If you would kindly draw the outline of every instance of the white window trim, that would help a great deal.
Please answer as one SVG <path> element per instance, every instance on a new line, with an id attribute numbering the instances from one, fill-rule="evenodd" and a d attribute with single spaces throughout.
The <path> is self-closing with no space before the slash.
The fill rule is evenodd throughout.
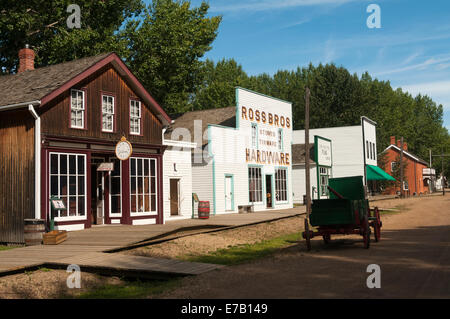
<path id="1" fill-rule="evenodd" d="M 109 133 L 114 132 L 115 126 L 114 128 L 115 116 L 115 97 L 111 95 L 103 94 L 102 95 L 102 132 L 107 132 Z M 111 98 L 112 98 L 112 113 L 104 112 L 103 103 L 104 103 L 103 99 L 104 97 Z M 104 128 L 103 123 L 103 116 L 104 114 L 112 116 L 112 129 L 110 130 Z"/>
<path id="2" fill-rule="evenodd" d="M 121 213 L 117 214 L 111 212 L 112 205 L 112 197 L 111 192 L 109 192 L 109 215 L 114 218 L 117 217 L 122 217 L 123 213 L 123 208 L 122 201 L 123 197 L 122 180 L 123 177 L 122 172 L 122 163 L 123 162 L 119 161 L 120 171 L 120 209 Z M 111 180 L 112 182 L 112 177 L 110 174 L 109 179 L 109 188 L 110 190 L 112 189 L 112 185 Z M 115 160 L 118 158 L 110 158 L 110 160 Z"/>
<path id="3" fill-rule="evenodd" d="M 251 126 L 251 148 L 253 149 L 257 149 L 258 147 L 258 136 L 259 134 L 258 129 L 258 125 L 254 123 Z M 254 137 L 253 133 L 255 130 L 255 139 L 252 138 Z"/>
<path id="4" fill-rule="evenodd" d="M 130 119 L 129 123 L 130 127 L 130 134 L 133 135 L 141 135 L 141 130 L 142 122 L 141 124 L 142 118 L 142 105 L 141 101 L 130 99 L 129 106 L 129 111 Z M 133 117 L 131 112 L 132 108 L 132 102 L 138 103 L 139 109 L 139 117 Z M 132 119 L 138 119 L 139 121 L 138 130 L 140 131 L 137 133 L 132 131 L 131 125 Z"/>
<path id="5" fill-rule="evenodd" d="M 59 156 L 62 155 L 71 156 L 69 155 L 82 156 L 84 157 L 85 166 L 84 169 L 85 169 L 84 174 L 84 182 L 85 196 L 84 194 L 85 202 L 85 216 L 78 216 L 56 217 L 54 219 L 55 222 L 76 221 L 84 221 L 88 219 L 87 200 L 87 191 L 88 193 L 87 186 L 87 154 L 54 152 L 49 152 L 49 169 L 48 173 L 49 181 L 48 189 L 49 201 L 51 196 L 51 175 L 52 177 L 51 168 L 51 158 L 52 154 L 58 155 L 58 172 L 60 171 L 60 163 Z M 69 214 L 69 199 L 67 202 L 67 214 Z M 78 179 L 77 177 L 76 183 L 77 193 L 78 191 Z M 76 161 L 76 168 L 78 171 L 78 158 Z M 78 213 L 78 200 L 77 201 L 77 215 Z M 58 194 L 59 192 L 59 181 L 58 183 Z M 49 211 L 51 211 L 51 204 L 49 207 Z M 57 176 L 61 176 L 59 172 Z M 68 172 L 70 167 L 67 167 Z M 71 197 L 68 194 L 67 198 Z M 78 172 L 76 176 L 78 177 Z"/>
<path id="6" fill-rule="evenodd" d="M 260 188 L 261 194 L 261 201 L 256 201 L 254 202 L 250 201 L 250 194 L 249 195 L 249 203 L 255 205 L 260 205 L 264 204 L 264 190 L 263 175 L 263 171 L 261 167 L 251 166 L 249 166 L 248 169 L 260 169 L 261 173 L 260 177 L 261 183 L 261 190 Z M 248 174 L 248 183 L 250 183 L 250 176 Z M 248 192 L 250 193 L 250 184 L 248 186 Z"/>
<path id="7" fill-rule="evenodd" d="M 130 216 L 132 217 L 147 216 L 153 216 L 158 215 L 159 208 L 158 193 L 158 163 L 157 159 L 151 158 L 135 157 L 131 157 L 130 160 L 130 177 L 129 175 L 130 181 L 130 189 L 129 193 L 130 199 Z M 143 212 L 132 212 L 131 205 L 132 202 L 131 199 L 132 194 L 131 189 L 131 177 L 132 179 L 131 170 L 131 160 L 134 160 L 132 159 L 150 160 L 155 162 L 155 196 L 156 200 L 155 207 L 155 211 Z M 151 184 L 151 169 L 149 166 L 149 181 Z M 151 185 L 149 185 L 150 197 L 154 194 L 152 193 L 151 192 Z M 136 173 L 137 171 L 137 165 L 136 167 Z M 138 205 L 137 201 L 135 205 Z M 150 207 L 151 210 L 151 204 L 149 207 Z M 136 190 L 137 192 L 137 188 L 136 186 Z"/>
<path id="8" fill-rule="evenodd" d="M 285 184 L 286 200 L 282 200 L 278 201 L 275 196 L 275 201 L 278 204 L 284 204 L 289 203 L 289 199 L 288 184 L 288 169 L 286 168 L 277 168 L 276 167 L 274 176 L 275 186 L 275 195 L 276 195 L 277 190 L 276 189 L 276 175 L 277 171 L 285 171 Z"/>
<path id="9" fill-rule="evenodd" d="M 70 127 L 76 129 L 85 129 L 85 118 L 86 114 L 85 97 L 85 91 L 81 90 L 71 89 L 71 91 L 70 98 L 71 96 L 70 103 L 70 109 L 72 113 L 72 110 L 81 111 L 82 111 L 82 126 L 80 126 L 72 125 L 72 115 L 71 113 L 70 120 Z M 76 92 L 77 94 L 81 92 L 82 94 L 82 109 L 73 109 L 72 104 L 73 106 L 72 101 L 73 97 L 72 96 L 72 92 Z"/>

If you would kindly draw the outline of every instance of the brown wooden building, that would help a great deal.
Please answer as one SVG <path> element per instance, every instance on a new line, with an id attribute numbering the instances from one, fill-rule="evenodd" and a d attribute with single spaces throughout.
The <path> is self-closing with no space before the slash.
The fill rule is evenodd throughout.
<path id="1" fill-rule="evenodd" d="M 162 129 L 172 122 L 169 117 L 114 52 L 41 68 L 34 69 L 34 52 L 27 48 L 20 51 L 20 66 L 17 74 L 0 77 L 0 243 L 23 243 L 23 219 L 33 218 L 50 220 L 52 215 L 57 229 L 76 230 L 88 228 L 95 224 L 127 224 L 131 225 L 163 223 L 162 176 L 164 151 Z M 132 154 L 128 159 L 120 161 L 116 156 L 116 146 L 123 136 L 132 146 Z M 51 209 L 50 198 L 63 199 L 67 210 L 58 211 Z"/>

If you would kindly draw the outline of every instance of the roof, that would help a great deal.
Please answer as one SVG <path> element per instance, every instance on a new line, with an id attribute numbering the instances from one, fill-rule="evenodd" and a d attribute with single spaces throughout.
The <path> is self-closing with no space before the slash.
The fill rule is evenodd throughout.
<path id="1" fill-rule="evenodd" d="M 122 78 L 126 80 L 128 85 L 143 99 L 143 102 L 151 108 L 162 122 L 167 125 L 171 123 L 171 119 L 132 73 L 116 53 L 112 52 L 84 58 L 27 71 L 11 75 L 0 76 L 0 91 L 2 94 L 0 97 L 0 108 L 2 107 L 38 101 L 42 106 L 77 84 L 84 80 L 93 73 L 110 64 L 116 69 Z"/>
<path id="2" fill-rule="evenodd" d="M 202 135 L 206 130 L 209 124 L 218 125 L 234 128 L 236 127 L 236 107 L 232 106 L 233 107 L 220 108 L 196 111 L 189 112 L 185 113 L 177 118 L 173 124 L 169 126 L 165 133 L 165 139 L 170 140 L 176 140 L 176 135 L 172 139 L 172 134 L 175 129 L 186 129 L 190 132 L 191 136 L 191 141 L 194 142 L 194 125 L 196 120 L 201 120 L 202 128 Z M 203 146 L 207 143 L 204 141 Z M 182 139 L 181 135 L 179 140 Z"/>
<path id="3" fill-rule="evenodd" d="M 67 82 L 72 78 L 108 56 L 109 52 L 92 57 L 89 57 L 68 62 L 39 68 L 29 71 L 10 75 L 0 76 L 0 92 L 2 92 L 0 99 L 0 106 L 13 105 L 13 104 L 26 103 L 32 101 L 39 100 Z"/>
<path id="4" fill-rule="evenodd" d="M 305 144 L 293 144 L 292 147 L 292 164 L 294 165 L 305 164 L 306 149 Z M 315 161 L 313 160 L 314 156 L 314 142 L 308 145 L 310 145 L 310 164 L 315 164 Z"/>
<path id="5" fill-rule="evenodd" d="M 428 163 L 425 161 L 421 159 L 417 156 L 407 151 L 403 151 L 404 155 L 405 155 L 411 158 L 416 161 L 425 165 L 428 166 Z M 387 149 L 392 149 L 392 148 L 396 150 L 397 152 L 401 152 L 401 148 L 395 145 L 391 144 L 391 145 L 387 147 L 385 151 L 389 150 Z"/>

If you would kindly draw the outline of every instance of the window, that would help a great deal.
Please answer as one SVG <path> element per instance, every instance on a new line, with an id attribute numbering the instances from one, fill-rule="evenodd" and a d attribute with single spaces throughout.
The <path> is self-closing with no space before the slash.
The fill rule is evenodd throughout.
<path id="1" fill-rule="evenodd" d="M 256 124 L 252 124 L 252 148 L 256 149 L 257 148 L 257 144 L 258 136 L 257 126 Z"/>
<path id="2" fill-rule="evenodd" d="M 287 170 L 285 169 L 276 169 L 275 172 L 275 180 L 276 200 L 279 201 L 287 201 Z"/>
<path id="3" fill-rule="evenodd" d="M 278 132 L 278 148 L 281 152 L 283 149 L 283 133 L 282 129 L 279 129 Z"/>
<path id="4" fill-rule="evenodd" d="M 408 191 L 409 190 L 409 186 L 408 181 L 404 181 L 403 184 L 403 190 Z"/>
<path id="5" fill-rule="evenodd" d="M 157 189 L 156 166 L 156 159 L 134 158 L 130 158 L 130 167 L 131 171 L 130 178 L 131 213 L 138 214 L 153 213 L 157 213 Z"/>
<path id="6" fill-rule="evenodd" d="M 85 115 L 85 95 L 84 97 L 85 92 L 80 90 L 71 90 L 71 127 L 73 128 L 84 129 Z"/>
<path id="7" fill-rule="evenodd" d="M 56 197 L 63 200 L 67 209 L 62 211 L 56 211 L 52 210 L 52 215 L 56 218 L 81 217 L 86 216 L 87 209 L 86 204 L 86 155 L 57 153 L 50 153 L 50 189 L 49 193 L 51 197 Z"/>
<path id="8" fill-rule="evenodd" d="M 140 135 L 141 133 L 141 102 L 139 101 L 134 100 L 130 100 L 130 133 L 134 135 Z"/>
<path id="9" fill-rule="evenodd" d="M 115 109 L 114 104 L 114 97 L 112 96 L 102 95 L 102 130 L 105 132 L 113 132 L 114 130 L 114 113 Z"/>
<path id="10" fill-rule="evenodd" d="M 261 203 L 263 202 L 262 189 L 262 175 L 261 168 L 251 167 L 249 167 L 249 201 L 252 203 L 257 203 L 255 202 Z"/>
<path id="11" fill-rule="evenodd" d="M 373 143 L 369 142 L 370 155 L 370 159 L 373 159 L 372 144 Z"/>
<path id="12" fill-rule="evenodd" d="M 391 162 L 391 171 L 392 173 L 397 170 L 397 167 L 398 163 L 396 162 Z"/>
<path id="13" fill-rule="evenodd" d="M 328 186 L 329 184 L 329 177 L 330 173 L 329 169 L 324 167 L 320 167 L 319 171 L 320 179 L 320 196 L 329 196 Z"/>
<path id="14" fill-rule="evenodd" d="M 376 144 L 374 143 L 372 144 L 373 150 L 373 160 L 377 160 L 376 151 Z"/>
<path id="15" fill-rule="evenodd" d="M 110 211 L 111 215 L 121 216 L 122 212 L 121 181 L 121 161 L 117 159 L 111 159 L 110 161 L 114 163 L 114 170 L 110 174 L 110 185 L 109 189 L 110 197 Z"/>

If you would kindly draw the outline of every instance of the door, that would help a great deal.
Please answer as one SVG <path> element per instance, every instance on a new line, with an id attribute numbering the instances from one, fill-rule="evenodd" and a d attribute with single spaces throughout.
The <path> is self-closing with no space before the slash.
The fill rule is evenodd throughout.
<path id="1" fill-rule="evenodd" d="M 179 185 L 180 180 L 178 179 L 170 179 L 170 206 L 171 216 L 178 216 L 179 214 Z"/>
<path id="2" fill-rule="evenodd" d="M 98 225 L 103 225 L 104 223 L 104 193 L 105 195 L 104 188 L 104 176 L 103 172 L 95 172 L 97 173 L 97 177 L 96 179 L 97 183 L 96 192 L 96 213 L 95 224 Z"/>
<path id="3" fill-rule="evenodd" d="M 272 175 L 266 175 L 265 179 L 266 191 L 266 200 L 267 208 L 273 208 L 273 199 L 272 180 Z"/>
<path id="4" fill-rule="evenodd" d="M 228 211 L 233 211 L 234 209 L 233 205 L 234 201 L 233 194 L 233 177 L 231 176 L 226 176 L 225 179 L 225 210 Z"/>

